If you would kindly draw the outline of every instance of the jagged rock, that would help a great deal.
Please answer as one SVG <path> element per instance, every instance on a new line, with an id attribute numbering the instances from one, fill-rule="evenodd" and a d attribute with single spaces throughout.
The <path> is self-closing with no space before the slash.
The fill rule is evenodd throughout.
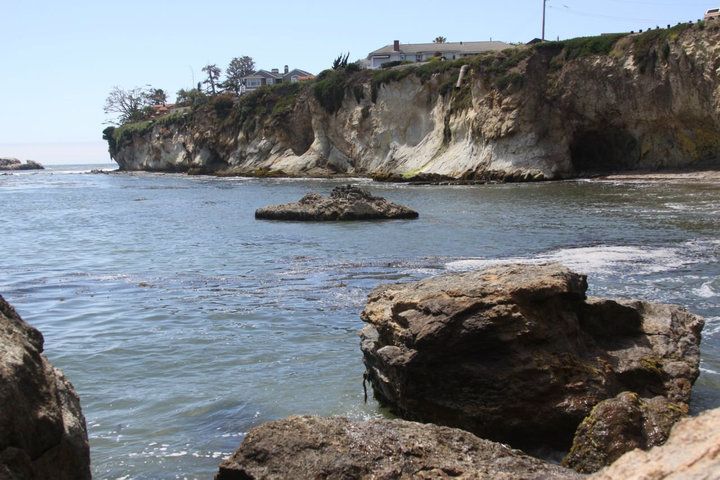
<path id="1" fill-rule="evenodd" d="M 612 463 L 624 454 L 637 448 L 646 450 L 654 446 L 661 445 L 666 441 L 674 424 L 688 413 L 687 404 L 675 404 L 660 396 L 647 400 L 641 399 L 636 393 L 624 392 L 613 398 L 603 401 L 594 407 L 591 413 L 579 426 L 574 439 L 572 449 L 563 461 L 563 465 L 582 473 L 592 473 Z"/>
<path id="2" fill-rule="evenodd" d="M 361 331 L 363 357 L 376 397 L 403 418 L 463 428 L 485 438 L 507 442 L 516 447 L 533 448 L 547 444 L 567 449 L 579 424 L 599 402 L 628 390 L 647 398 L 662 396 L 673 402 L 688 403 L 692 384 L 698 376 L 700 332 L 704 324 L 703 319 L 674 306 L 630 300 L 586 299 L 587 278 L 557 264 L 537 265 L 507 265 L 476 272 L 440 276 L 417 282 L 382 286 L 373 291 L 361 316 L 368 325 Z"/>
<path id="3" fill-rule="evenodd" d="M 9 304 L 0 295 L 0 479 L 23 480 L 82 480 L 91 478 L 89 451 L 85 420 L 82 414 L 78 397 L 73 387 L 60 370 L 53 367 L 42 353 L 44 340 L 40 332 L 24 322 Z"/>
<path id="4" fill-rule="evenodd" d="M 342 417 L 324 418 L 303 416 L 266 423 L 250 431 L 238 450 L 220 465 L 216 480 L 305 479 L 347 480 L 354 479 L 446 479 L 450 478 L 500 480 L 533 479 L 542 480 L 582 478 L 578 473 L 525 455 L 504 445 L 484 440 L 462 430 L 398 420 L 352 421 Z"/>
<path id="5" fill-rule="evenodd" d="M 24 170 L 45 169 L 42 165 L 37 162 L 31 160 L 27 160 L 24 164 L 19 160 L 14 158 L 0 158 L 0 170 Z"/>
<path id="6" fill-rule="evenodd" d="M 712 480 L 720 478 L 720 409 L 714 409 L 703 413 L 696 417 L 684 419 L 674 426 L 668 440 L 663 446 L 655 447 L 648 451 L 635 450 L 627 453 L 610 466 L 593 475 L 589 479 L 596 480 Z"/>
<path id="7" fill-rule="evenodd" d="M 348 185 L 334 188 L 329 197 L 324 197 L 316 193 L 311 193 L 304 196 L 299 202 L 270 206 L 259 209 L 255 212 L 255 217 L 259 219 L 280 220 L 325 221 L 337 221 L 383 219 L 413 219 L 418 217 L 418 213 L 406 207 L 389 202 L 383 198 L 373 196 L 367 191 L 357 187 Z"/>

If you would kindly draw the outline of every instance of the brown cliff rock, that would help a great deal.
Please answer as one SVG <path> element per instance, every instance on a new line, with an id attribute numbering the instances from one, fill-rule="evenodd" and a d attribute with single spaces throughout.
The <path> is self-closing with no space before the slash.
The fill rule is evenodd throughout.
<path id="1" fill-rule="evenodd" d="M 25 480 L 53 479 L 58 480 L 83 480 L 91 478 L 89 451 L 85 420 L 82 414 L 78 397 L 73 387 L 60 370 L 53 368 L 43 354 L 43 338 L 39 331 L 25 323 L 8 303 L 0 296 L 0 479 Z"/>

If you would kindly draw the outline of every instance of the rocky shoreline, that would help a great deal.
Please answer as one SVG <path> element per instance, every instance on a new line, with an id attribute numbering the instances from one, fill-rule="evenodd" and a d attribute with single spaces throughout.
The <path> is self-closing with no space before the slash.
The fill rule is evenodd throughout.
<path id="1" fill-rule="evenodd" d="M 219 466 L 217 480 L 307 478 L 340 479 L 398 479 L 413 478 L 518 479 L 705 478 L 708 471 L 720 472 L 720 408 L 686 420 L 692 385 L 698 375 L 703 319 L 678 307 L 635 300 L 587 298 L 587 278 L 559 264 L 506 264 L 475 272 L 443 275 L 415 282 L 384 285 L 373 290 L 361 316 L 367 324 L 361 333 L 361 350 L 374 395 L 403 419 L 359 421 L 344 418 L 294 417 L 265 423 L 250 431 L 236 452 Z M 0 447 L 0 479 L 90 479 L 87 433 L 78 397 L 69 381 L 42 356 L 43 336 L 28 324 L 0 297 Z M 560 466 L 525 453 L 549 447 L 565 449 L 568 453 Z"/>

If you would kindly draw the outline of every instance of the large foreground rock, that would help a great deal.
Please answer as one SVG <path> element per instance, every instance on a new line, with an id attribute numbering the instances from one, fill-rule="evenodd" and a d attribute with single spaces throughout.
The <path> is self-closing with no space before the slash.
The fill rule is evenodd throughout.
<path id="1" fill-rule="evenodd" d="M 318 221 L 339 221 L 385 219 L 414 219 L 418 217 L 418 213 L 406 207 L 389 202 L 383 198 L 373 196 L 365 190 L 348 185 L 334 188 L 329 197 L 324 197 L 316 193 L 307 194 L 299 202 L 265 207 L 255 211 L 255 217 L 259 219 L 282 220 Z"/>
<path id="2" fill-rule="evenodd" d="M 25 480 L 82 480 L 91 478 L 89 451 L 85 420 L 82 414 L 78 397 L 73 387 L 60 370 L 53 368 L 43 354 L 43 338 L 39 331 L 26 324 L 4 299 L 0 296 L 0 479 Z"/>
<path id="3" fill-rule="evenodd" d="M 592 473 L 613 462 L 624 454 L 635 449 L 645 449 L 665 443 L 674 424 L 688 413 L 687 405 L 672 403 L 660 396 L 646 400 L 631 392 L 624 392 L 614 398 L 602 401 L 594 407 L 591 413 L 578 427 L 571 450 L 563 461 L 563 465 L 583 473 Z"/>
<path id="4" fill-rule="evenodd" d="M 371 293 L 361 318 L 369 324 L 361 332 L 364 361 L 377 398 L 403 418 L 463 428 L 485 438 L 507 442 L 516 447 L 531 448 L 552 444 L 568 449 L 576 429 L 595 405 L 624 391 L 634 392 L 644 399 L 661 396 L 680 405 L 689 402 L 691 387 L 698 375 L 700 334 L 704 320 L 678 307 L 630 300 L 586 299 L 587 278 L 558 264 L 538 265 L 509 265 L 469 273 L 440 276 L 412 283 L 381 286 Z"/>
<path id="5" fill-rule="evenodd" d="M 715 409 L 703 413 L 697 417 L 682 420 L 673 428 L 669 439 L 665 445 L 647 451 L 635 450 L 624 455 L 609 467 L 589 477 L 594 480 L 715 480 L 720 478 L 720 409 Z"/>
<path id="6" fill-rule="evenodd" d="M 0 158 L 0 170 L 25 170 L 44 169 L 44 167 L 40 164 L 31 160 L 27 160 L 24 164 L 19 160 L 14 158 Z"/>
<path id="7" fill-rule="evenodd" d="M 221 464 L 216 480 L 305 479 L 347 480 L 356 479 L 392 480 L 397 479 L 447 479 L 532 480 L 575 479 L 581 477 L 574 472 L 525 455 L 504 445 L 484 440 L 462 430 L 397 420 L 351 421 L 345 418 L 291 417 L 287 419 L 264 424 L 251 430 L 236 453 Z"/>

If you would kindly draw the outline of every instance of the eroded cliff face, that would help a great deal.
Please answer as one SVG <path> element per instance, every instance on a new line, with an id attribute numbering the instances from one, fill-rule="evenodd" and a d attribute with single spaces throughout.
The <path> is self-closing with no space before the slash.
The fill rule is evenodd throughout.
<path id="1" fill-rule="evenodd" d="M 355 175 L 382 178 L 432 178 L 534 180 L 573 177 L 593 173 L 627 170 L 720 167 L 720 22 L 706 25 L 685 26 L 609 39 L 601 37 L 549 43 L 467 59 L 468 70 L 462 88 L 455 88 L 462 61 L 443 66 L 397 67 L 392 71 L 348 73 L 343 99 L 336 109 L 328 107 L 312 84 L 297 87 L 293 95 L 282 99 L 268 94 L 238 101 L 228 112 L 207 105 L 169 119 L 146 124 L 144 128 L 118 135 L 111 141 L 111 154 L 123 170 L 152 170 L 223 174 L 308 176 Z M 260 109 L 247 107 L 253 103 L 269 103 Z"/>

